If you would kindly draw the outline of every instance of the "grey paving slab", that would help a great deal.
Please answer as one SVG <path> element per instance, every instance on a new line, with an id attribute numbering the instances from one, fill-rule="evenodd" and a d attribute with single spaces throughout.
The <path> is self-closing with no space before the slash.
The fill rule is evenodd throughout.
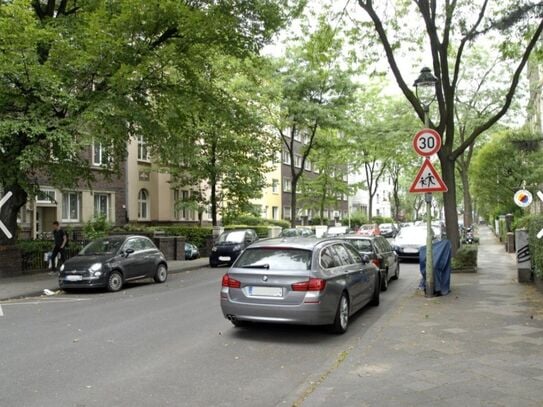
<path id="1" fill-rule="evenodd" d="M 531 287 L 517 283 L 514 256 L 507 254 L 488 229 L 482 228 L 478 273 L 468 275 L 456 274 L 452 275 L 452 294 L 429 301 L 416 292 L 399 300 L 397 313 L 392 317 L 378 321 L 365 335 L 363 344 L 353 349 L 345 361 L 326 378 L 323 383 L 307 395 L 301 405 L 312 406 L 346 405 L 357 406 L 543 406 L 543 296 Z"/>

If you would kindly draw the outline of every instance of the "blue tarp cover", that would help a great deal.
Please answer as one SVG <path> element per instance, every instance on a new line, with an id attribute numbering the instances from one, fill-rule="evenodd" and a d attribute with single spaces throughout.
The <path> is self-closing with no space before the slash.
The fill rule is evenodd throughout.
<path id="1" fill-rule="evenodd" d="M 451 261 L 451 244 L 449 240 L 444 239 L 433 243 L 433 259 L 434 281 L 434 288 L 435 294 L 447 295 L 450 291 Z M 420 266 L 420 271 L 422 275 L 422 279 L 419 287 L 425 290 L 426 246 L 421 247 L 419 252 Z"/>

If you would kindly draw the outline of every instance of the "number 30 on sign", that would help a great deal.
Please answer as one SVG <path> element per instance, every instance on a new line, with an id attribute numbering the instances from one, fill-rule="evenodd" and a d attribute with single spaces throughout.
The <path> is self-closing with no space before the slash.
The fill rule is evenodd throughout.
<path id="1" fill-rule="evenodd" d="M 435 154 L 440 150 L 441 146 L 441 138 L 438 132 L 432 129 L 421 129 L 415 136 L 413 140 L 413 146 L 418 155 L 425 157 L 431 156 Z"/>

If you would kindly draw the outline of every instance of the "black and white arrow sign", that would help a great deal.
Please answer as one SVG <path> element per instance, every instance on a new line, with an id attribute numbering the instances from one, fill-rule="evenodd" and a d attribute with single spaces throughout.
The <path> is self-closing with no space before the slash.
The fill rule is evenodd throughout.
<path id="1" fill-rule="evenodd" d="M 4 224 L 0 220 L 0 230 L 2 230 L 7 237 L 9 239 L 10 239 L 14 236 L 12 234 Z M 9 199 L 10 199 L 13 194 L 11 191 L 8 191 L 0 201 L 0 211 L 2 207 Z"/>

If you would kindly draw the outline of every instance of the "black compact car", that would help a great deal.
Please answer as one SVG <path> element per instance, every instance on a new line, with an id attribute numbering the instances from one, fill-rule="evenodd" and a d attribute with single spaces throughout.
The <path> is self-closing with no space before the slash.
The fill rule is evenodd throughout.
<path id="1" fill-rule="evenodd" d="M 244 229 L 242 230 L 224 231 L 219 237 L 211 252 L 209 259 L 210 267 L 216 267 L 221 264 L 225 264 L 232 265 L 233 263 L 244 249 L 259 239 L 256 233 L 253 229 Z"/>
<path id="2" fill-rule="evenodd" d="M 104 287 L 113 292 L 120 290 L 125 282 L 146 278 L 153 278 L 158 284 L 166 281 L 168 273 L 167 262 L 163 254 L 148 237 L 140 236 L 109 236 L 104 238 L 96 239 L 83 248 L 77 255 L 67 260 L 60 269 L 59 285 L 63 290 L 100 287 Z"/>
<path id="3" fill-rule="evenodd" d="M 400 268 L 398 256 L 388 241 L 384 237 L 380 236 L 365 237 L 357 236 L 346 236 L 341 239 L 348 242 L 356 248 L 361 255 L 367 255 L 370 261 L 379 268 L 381 275 L 381 290 L 385 292 L 388 288 L 388 283 L 391 279 L 395 280 L 399 278 Z"/>

